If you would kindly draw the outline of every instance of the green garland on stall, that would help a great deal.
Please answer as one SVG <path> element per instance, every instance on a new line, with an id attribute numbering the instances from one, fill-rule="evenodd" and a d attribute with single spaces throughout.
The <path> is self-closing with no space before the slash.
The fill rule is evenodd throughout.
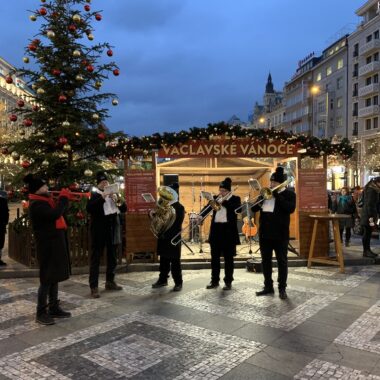
<path id="1" fill-rule="evenodd" d="M 150 151 L 159 149 L 164 145 L 174 146 L 193 140 L 208 140 L 216 136 L 223 136 L 230 139 L 243 138 L 249 138 L 253 141 L 274 140 L 279 141 L 284 144 L 298 144 L 301 149 L 306 149 L 305 156 L 316 157 L 326 155 L 334 155 L 341 156 L 344 160 L 352 157 L 355 151 L 346 137 L 337 143 L 332 142 L 332 139 L 320 139 L 316 137 L 286 132 L 280 129 L 250 129 L 239 126 L 232 126 L 223 122 L 212 124 L 208 124 L 207 128 L 192 127 L 189 131 L 183 131 L 170 133 L 166 132 L 162 134 L 156 133 L 150 136 L 134 137 L 120 139 L 114 148 L 124 156 L 131 156 L 137 151 Z"/>

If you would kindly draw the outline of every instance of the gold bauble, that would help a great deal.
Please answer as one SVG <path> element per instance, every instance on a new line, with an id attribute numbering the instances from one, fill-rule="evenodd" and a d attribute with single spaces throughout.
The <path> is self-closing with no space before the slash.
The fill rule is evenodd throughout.
<path id="1" fill-rule="evenodd" d="M 75 22 L 79 23 L 81 20 L 81 18 L 79 14 L 75 14 L 75 16 L 74 14 L 72 18 Z"/>
<path id="2" fill-rule="evenodd" d="M 112 101 L 112 105 L 117 106 L 119 103 L 120 102 L 116 99 L 113 99 Z"/>
<path id="3" fill-rule="evenodd" d="M 88 177 L 90 177 L 94 174 L 93 173 L 90 169 L 87 169 L 84 171 L 84 175 Z"/>
<path id="4" fill-rule="evenodd" d="M 55 37 L 55 35 L 54 31 L 50 30 L 47 32 L 47 37 L 51 39 Z"/>
<path id="5" fill-rule="evenodd" d="M 63 150 L 67 152 L 70 151 L 71 151 L 71 145 L 67 144 L 66 143 L 63 147 Z"/>
<path id="6" fill-rule="evenodd" d="M 45 160 L 41 163 L 42 168 L 43 167 L 45 167 L 45 168 L 49 166 L 49 161 Z"/>
<path id="7" fill-rule="evenodd" d="M 41 95 L 45 93 L 45 90 L 42 88 L 38 88 L 37 91 L 37 93 Z"/>
<path id="8" fill-rule="evenodd" d="M 92 119 L 95 120 L 99 120 L 99 115 L 95 113 L 92 115 Z"/>
<path id="9" fill-rule="evenodd" d="M 70 122 L 66 120 L 66 122 L 65 120 L 62 124 L 63 127 L 69 127 L 70 126 Z"/>
<path id="10" fill-rule="evenodd" d="M 96 81 L 94 86 L 96 87 L 94 88 L 100 89 L 102 85 L 102 82 L 100 81 Z"/>
<path id="11" fill-rule="evenodd" d="M 34 22 L 35 20 L 36 22 L 37 17 L 33 14 L 29 16 L 29 19 Z"/>
<path id="12" fill-rule="evenodd" d="M 15 151 L 14 150 L 11 154 L 11 156 L 14 160 L 18 160 L 20 157 L 19 153 Z"/>
<path id="13" fill-rule="evenodd" d="M 39 81 L 41 81 L 42 82 L 47 80 L 45 76 L 44 77 L 43 75 L 39 77 Z"/>
<path id="14" fill-rule="evenodd" d="M 23 62 L 25 63 L 29 63 L 29 58 L 27 57 L 23 57 Z"/>
<path id="15" fill-rule="evenodd" d="M 80 57 L 81 55 L 81 51 L 79 50 L 74 50 L 73 52 L 73 56 L 76 57 Z"/>
<path id="16" fill-rule="evenodd" d="M 94 35 L 90 33 L 91 34 L 87 34 L 89 35 L 87 36 L 90 41 L 92 41 L 94 39 Z"/>
<path id="17" fill-rule="evenodd" d="M 83 81 L 84 79 L 84 77 L 82 75 L 78 74 L 79 75 L 76 75 L 75 79 L 78 81 Z"/>

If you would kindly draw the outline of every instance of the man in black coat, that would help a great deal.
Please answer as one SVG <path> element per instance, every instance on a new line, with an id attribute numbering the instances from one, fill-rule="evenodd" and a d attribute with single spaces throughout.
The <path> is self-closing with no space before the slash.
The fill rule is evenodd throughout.
<path id="1" fill-rule="evenodd" d="M 2 253 L 2 251 L 4 247 L 5 240 L 6 230 L 9 220 L 9 211 L 8 206 L 7 193 L 4 191 L 0 191 L 0 266 L 6 266 L 6 263 L 1 259 Z"/>
<path id="2" fill-rule="evenodd" d="M 91 249 L 89 283 L 92 297 L 96 299 L 100 297 L 98 286 L 99 271 L 100 259 L 106 247 L 107 266 L 106 271 L 106 279 L 105 290 L 120 290 L 123 288 L 115 283 L 115 274 L 117 263 L 117 247 L 121 242 L 121 233 L 119 213 L 127 211 L 125 203 L 119 207 L 116 206 L 116 194 L 106 194 L 103 189 L 109 185 L 108 178 L 104 172 L 98 172 L 96 177 L 97 179 L 97 187 L 92 192 L 87 204 L 87 210 L 90 214 L 91 232 Z"/>
<path id="3" fill-rule="evenodd" d="M 230 290 L 232 285 L 234 268 L 234 256 L 236 256 L 236 245 L 240 244 L 239 235 L 237 225 L 237 215 L 235 211 L 241 204 L 241 198 L 232 194 L 231 188 L 232 180 L 228 177 L 219 184 L 219 195 L 206 206 L 200 214 L 203 218 L 211 209 L 213 202 L 221 206 L 219 210 L 213 206 L 212 220 L 210 228 L 209 239 L 211 250 L 211 282 L 205 287 L 208 289 L 213 289 L 219 286 L 220 276 L 220 257 L 224 256 L 225 272 L 224 281 L 225 285 L 222 290 Z"/>
<path id="4" fill-rule="evenodd" d="M 364 231 L 362 239 L 363 249 L 363 257 L 375 258 L 379 255 L 372 251 L 370 247 L 370 243 L 372 235 L 372 230 L 376 228 L 376 224 L 378 219 L 379 209 L 378 210 L 380 199 L 380 176 L 374 178 L 370 181 L 366 185 L 363 190 L 363 205 L 361 213 L 361 219 L 360 221 Z"/>
<path id="5" fill-rule="evenodd" d="M 296 196 L 294 192 L 285 188 L 281 188 L 273 191 L 271 199 L 265 200 L 251 208 L 253 212 L 260 211 L 259 228 L 259 241 L 262 260 L 264 279 L 264 289 L 256 293 L 257 296 L 261 296 L 274 294 L 272 275 L 272 252 L 275 252 L 278 265 L 278 281 L 279 295 L 281 299 L 287 299 L 286 288 L 287 284 L 288 266 L 287 258 L 289 239 L 290 214 L 294 213 L 296 206 Z M 270 180 L 270 188 L 275 188 L 285 181 L 287 177 L 282 167 L 277 167 L 275 173 L 272 174 Z"/>
<path id="6" fill-rule="evenodd" d="M 170 270 L 175 284 L 173 291 L 181 291 L 183 283 L 181 265 L 181 243 L 174 245 L 170 241 L 181 232 L 185 214 L 185 210 L 182 204 L 178 200 L 170 205 L 174 208 L 176 215 L 175 220 L 172 226 L 159 236 L 157 242 L 157 253 L 160 257 L 160 261 L 159 272 L 160 270 L 159 278 L 156 283 L 152 284 L 152 288 L 159 288 L 168 285 L 167 280 L 170 272 Z M 178 183 L 173 183 L 170 187 L 177 192 L 179 187 Z"/>
<path id="7" fill-rule="evenodd" d="M 36 244 L 36 250 L 39 268 L 40 285 L 38 291 L 38 298 L 36 318 L 36 322 L 45 325 L 50 325 L 55 323 L 53 318 L 66 318 L 71 316 L 71 313 L 65 311 L 60 307 L 58 297 L 58 283 L 69 278 L 70 272 L 70 260 L 67 242 L 66 230 L 67 228 L 63 215 L 68 205 L 69 191 L 66 189 L 61 190 L 56 204 L 50 196 L 45 181 L 30 174 L 23 179 L 27 185 L 29 194 L 29 214 Z"/>

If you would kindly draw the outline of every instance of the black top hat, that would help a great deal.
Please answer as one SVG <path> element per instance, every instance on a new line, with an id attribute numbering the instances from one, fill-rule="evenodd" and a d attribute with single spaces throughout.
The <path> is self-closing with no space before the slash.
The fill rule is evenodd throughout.
<path id="1" fill-rule="evenodd" d="M 279 183 L 283 183 L 287 179 L 287 175 L 284 172 L 284 168 L 280 166 L 279 166 L 275 169 L 277 170 L 273 173 L 272 174 L 270 178 L 270 181 L 274 181 Z"/>
<path id="2" fill-rule="evenodd" d="M 176 191 L 178 194 L 179 186 L 178 182 L 175 182 L 171 184 L 170 183 L 169 187 Z"/>
<path id="3" fill-rule="evenodd" d="M 23 180 L 27 185 L 29 193 L 33 194 L 39 190 L 42 186 L 46 184 L 46 182 L 40 178 L 34 177 L 33 174 L 29 174 L 25 176 Z"/>
<path id="4" fill-rule="evenodd" d="M 227 177 L 219 184 L 219 188 L 221 188 L 225 189 L 229 191 L 231 191 L 231 188 L 232 182 L 231 178 Z"/>
<path id="5" fill-rule="evenodd" d="M 98 173 L 97 171 L 96 178 L 97 184 L 98 184 L 103 181 L 106 180 L 108 180 L 108 178 L 105 172 L 101 171 L 99 171 Z"/>

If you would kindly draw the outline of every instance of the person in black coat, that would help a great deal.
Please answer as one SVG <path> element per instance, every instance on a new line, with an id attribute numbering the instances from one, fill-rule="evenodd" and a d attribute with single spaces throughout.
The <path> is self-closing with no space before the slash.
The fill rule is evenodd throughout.
<path id="1" fill-rule="evenodd" d="M 255 294 L 259 296 L 274 294 L 272 275 L 272 253 L 275 252 L 278 265 L 278 281 L 279 295 L 281 299 L 287 299 L 286 288 L 287 284 L 288 266 L 287 258 L 289 239 L 290 214 L 294 213 L 296 206 L 296 193 L 285 188 L 281 188 L 272 192 L 272 198 L 268 200 L 264 200 L 252 208 L 253 212 L 260 211 L 259 228 L 259 241 L 262 260 L 264 279 L 264 289 Z M 282 167 L 277 167 L 275 173 L 272 174 L 270 180 L 270 188 L 275 188 L 285 181 L 287 177 Z"/>
<path id="2" fill-rule="evenodd" d="M 181 265 L 181 243 L 174 245 L 170 241 L 181 232 L 185 214 L 185 210 L 182 204 L 178 200 L 170 205 L 174 208 L 176 215 L 175 220 L 172 226 L 157 238 L 157 253 L 160 257 L 159 278 L 156 283 L 152 284 L 152 288 L 158 288 L 169 285 L 167 281 L 170 272 L 170 270 L 175 284 L 173 291 L 181 291 L 183 283 Z M 178 183 L 172 183 L 169 187 L 178 192 L 179 187 Z"/>
<path id="3" fill-rule="evenodd" d="M 42 179 L 34 177 L 31 173 L 24 178 L 24 182 L 27 184 L 29 195 L 29 214 L 36 244 L 36 250 L 39 268 L 40 285 L 38 291 L 38 297 L 36 318 L 36 322 L 41 324 L 48 325 L 54 324 L 54 318 L 66 318 L 71 316 L 71 313 L 65 311 L 60 307 L 58 297 L 58 283 L 68 279 L 70 274 L 70 260 L 67 242 L 66 230 L 67 228 L 63 215 L 68 205 L 69 192 L 66 188 L 60 191 L 57 203 L 49 196 L 48 187 Z"/>
<path id="4" fill-rule="evenodd" d="M 237 225 L 237 215 L 235 211 L 241 204 L 241 198 L 234 195 L 231 191 L 232 180 L 228 177 L 219 184 L 219 194 L 201 211 L 200 216 L 203 217 L 210 211 L 211 204 L 215 202 L 221 206 L 219 211 L 213 207 L 211 226 L 210 225 L 209 241 L 211 249 L 211 281 L 205 288 L 212 289 L 219 286 L 220 276 L 220 257 L 224 256 L 225 272 L 224 281 L 225 285 L 222 290 L 230 290 L 232 285 L 234 269 L 234 256 L 236 256 L 236 245 L 240 244 L 239 235 Z"/>
<path id="5" fill-rule="evenodd" d="M 8 206 L 7 193 L 4 191 L 0 191 L 0 266 L 6 266 L 6 263 L 2 260 L 1 255 L 2 257 L 2 251 L 4 247 L 5 240 L 6 230 L 9 220 L 9 210 Z"/>
<path id="6" fill-rule="evenodd" d="M 363 249 L 363 256 L 366 257 L 375 258 L 379 255 L 372 251 L 370 247 L 370 243 L 372 235 L 372 231 L 376 226 L 378 220 L 379 212 L 378 208 L 380 203 L 380 176 L 374 178 L 366 184 L 363 190 L 363 206 L 361 212 L 361 219 L 360 221 L 363 228 L 363 235 L 362 239 Z"/>
<path id="7" fill-rule="evenodd" d="M 98 172 L 96 177 L 97 179 L 97 187 L 92 192 L 87 204 L 87 210 L 90 215 L 91 245 L 89 284 L 91 291 L 91 295 L 94 299 L 100 297 L 98 286 L 99 271 L 100 259 L 106 247 L 107 266 L 106 271 L 106 279 L 105 290 L 122 290 L 122 287 L 115 283 L 115 274 L 117 263 L 117 247 L 121 242 L 121 233 L 119 213 L 126 211 L 126 205 L 116 206 L 116 194 L 106 194 L 103 189 L 109 185 L 108 178 L 104 172 Z"/>

